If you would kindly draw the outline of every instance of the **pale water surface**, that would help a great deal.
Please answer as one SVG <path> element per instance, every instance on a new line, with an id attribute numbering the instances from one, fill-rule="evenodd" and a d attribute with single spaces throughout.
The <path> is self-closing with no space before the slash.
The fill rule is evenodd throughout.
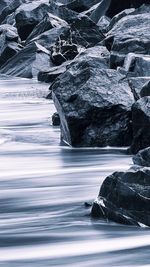
<path id="1" fill-rule="evenodd" d="M 89 215 L 90 210 L 84 207 L 84 201 L 92 201 L 97 195 L 101 184 L 105 177 L 114 171 L 127 169 L 132 163 L 130 156 L 125 155 L 124 150 L 117 149 L 76 149 L 60 146 L 60 132 L 59 128 L 51 126 L 51 116 L 55 110 L 53 102 L 45 99 L 48 89 L 47 85 L 24 79 L 0 79 L 0 86 L 0 267 L 25 267 L 70 266 L 74 267 L 127 266 L 150 266 L 150 232 L 149 228 L 141 229 L 134 227 L 129 227 L 103 221 L 91 220 Z"/>

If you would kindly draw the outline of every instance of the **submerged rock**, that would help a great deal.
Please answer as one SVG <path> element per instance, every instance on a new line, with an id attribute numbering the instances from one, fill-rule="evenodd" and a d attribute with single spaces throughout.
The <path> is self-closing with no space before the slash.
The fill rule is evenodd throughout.
<path id="1" fill-rule="evenodd" d="M 131 120 L 131 107 L 133 103 L 133 96 L 128 85 L 128 82 L 124 79 L 125 77 L 116 71 L 107 69 L 108 67 L 103 57 L 101 57 L 88 60 L 88 58 L 78 62 L 71 63 L 66 72 L 57 79 L 53 84 L 51 88 L 53 92 L 53 99 L 61 120 L 62 140 L 67 143 L 73 146 L 125 146 L 130 145 L 132 139 Z"/>
<path id="2" fill-rule="evenodd" d="M 145 166 L 150 167 L 150 147 L 146 148 L 142 150 L 140 150 L 137 154 L 133 156 L 133 160 L 134 164 L 142 166 Z"/>
<path id="3" fill-rule="evenodd" d="M 132 110 L 132 115 L 133 133 L 133 141 L 131 147 L 131 152 L 135 154 L 136 153 L 140 150 L 150 146 L 150 96 L 146 97 L 144 97 L 140 99 L 133 105 Z"/>
<path id="4" fill-rule="evenodd" d="M 110 220 L 120 223 L 127 224 L 143 226 L 142 225 L 150 226 L 150 169 L 145 167 L 146 168 L 135 166 L 125 172 L 116 172 L 106 178 L 103 183 L 100 190 L 98 197 L 93 204 L 92 209 L 91 215 L 98 218 Z"/>
<path id="5" fill-rule="evenodd" d="M 58 113 L 56 111 L 52 116 L 52 125 L 55 126 L 60 126 L 60 118 Z"/>

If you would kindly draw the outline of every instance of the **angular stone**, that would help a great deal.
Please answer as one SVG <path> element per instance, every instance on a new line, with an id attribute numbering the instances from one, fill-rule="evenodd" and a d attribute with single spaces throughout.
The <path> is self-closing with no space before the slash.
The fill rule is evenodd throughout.
<path id="1" fill-rule="evenodd" d="M 135 166 L 125 172 L 116 172 L 106 178 L 103 183 L 100 189 L 100 193 L 99 193 L 98 197 L 93 204 L 91 215 L 98 218 L 103 219 L 112 220 L 118 223 L 137 225 L 141 226 L 143 225 L 150 226 L 150 168 L 144 168 Z"/>

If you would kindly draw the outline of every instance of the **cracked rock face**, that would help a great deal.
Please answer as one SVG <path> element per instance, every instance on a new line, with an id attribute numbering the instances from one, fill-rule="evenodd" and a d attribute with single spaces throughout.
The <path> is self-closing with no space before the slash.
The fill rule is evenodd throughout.
<path id="1" fill-rule="evenodd" d="M 91 214 L 93 217 L 110 220 L 120 223 L 134 225 L 142 226 L 143 225 L 150 226 L 150 170 L 148 167 L 142 168 L 143 167 L 134 166 L 126 172 L 116 172 L 106 178 L 101 187 L 98 197 L 93 204 Z"/>

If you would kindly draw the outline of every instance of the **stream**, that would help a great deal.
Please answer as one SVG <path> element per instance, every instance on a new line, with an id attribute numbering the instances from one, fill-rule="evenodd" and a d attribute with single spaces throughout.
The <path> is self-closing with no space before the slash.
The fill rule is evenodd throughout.
<path id="1" fill-rule="evenodd" d="M 55 266 L 72 267 L 139 266 L 150 266 L 150 230 L 146 228 L 139 228 L 132 226 L 125 226 L 100 220 L 90 219 L 90 208 L 85 207 L 84 203 L 93 201 L 98 194 L 100 186 L 106 176 L 115 171 L 128 169 L 132 164 L 132 157 L 125 154 L 125 149 L 113 148 L 82 148 L 77 149 L 60 145 L 60 128 L 52 126 L 51 117 L 55 110 L 52 100 L 44 99 L 48 92 L 48 85 L 39 83 L 35 80 L 21 79 L 7 79 L 1 76 L 0 83 L 0 266 L 5 267 L 51 267 Z"/>

